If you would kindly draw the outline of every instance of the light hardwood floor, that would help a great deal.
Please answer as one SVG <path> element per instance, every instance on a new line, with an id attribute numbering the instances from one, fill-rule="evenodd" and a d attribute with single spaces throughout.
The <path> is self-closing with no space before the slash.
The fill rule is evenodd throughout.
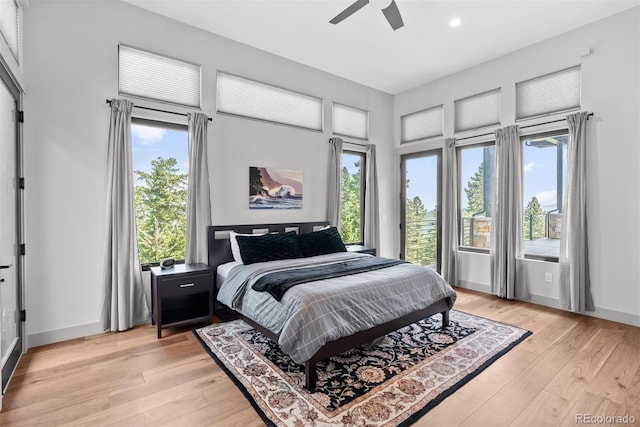
<path id="1" fill-rule="evenodd" d="M 60 425 L 102 426 L 107 425 L 137 426 L 141 425 L 250 427 L 264 424 L 242 394 L 202 348 L 189 329 L 166 330 L 164 339 L 157 340 L 154 326 L 146 325 L 127 332 L 102 334 L 31 349 L 23 357 L 4 397 L 0 422 L 1 426 Z M 576 426 L 576 416 L 632 416 L 640 426 L 640 328 L 633 327 L 520 302 L 500 300 L 493 296 L 457 288 L 458 298 L 455 309 L 523 327 L 535 333 L 421 418 L 415 426 Z"/>

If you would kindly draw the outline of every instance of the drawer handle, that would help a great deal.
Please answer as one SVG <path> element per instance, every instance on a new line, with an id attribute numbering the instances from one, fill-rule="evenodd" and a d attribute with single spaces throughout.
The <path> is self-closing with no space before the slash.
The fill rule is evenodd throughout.
<path id="1" fill-rule="evenodd" d="M 182 284 L 181 283 L 180 288 L 184 288 L 196 286 L 195 285 L 194 283 L 189 283 L 187 284 Z"/>

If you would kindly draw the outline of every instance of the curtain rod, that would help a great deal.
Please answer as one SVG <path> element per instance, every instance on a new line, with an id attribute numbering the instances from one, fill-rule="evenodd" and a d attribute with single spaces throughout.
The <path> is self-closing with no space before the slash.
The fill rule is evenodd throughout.
<path id="1" fill-rule="evenodd" d="M 559 120 L 555 120 L 544 122 L 538 123 L 525 126 L 521 126 L 520 129 L 524 129 L 527 128 L 532 127 L 549 124 L 556 123 L 564 121 L 566 121 L 566 119 L 557 119 Z M 593 113 L 588 113 L 587 118 L 591 117 L 595 114 Z"/>
<path id="2" fill-rule="evenodd" d="M 531 127 L 555 123 L 566 121 L 566 119 L 559 119 L 557 120 L 549 121 L 545 122 L 528 125 L 519 127 L 519 129 L 523 129 Z M 488 133 L 477 135 L 470 136 L 461 138 L 457 138 L 456 141 L 461 141 L 469 139 L 481 137 L 485 136 L 494 135 L 494 132 L 489 132 L 491 133 Z M 587 118 L 594 116 L 594 113 L 588 113 Z"/>
<path id="3" fill-rule="evenodd" d="M 134 105 L 135 108 L 159 112 L 172 114 L 184 116 L 188 116 L 186 115 L 188 114 L 184 113 L 177 112 L 165 110 L 142 106 Z M 111 100 L 107 99 L 106 102 L 107 104 L 111 105 Z M 208 117 L 207 116 L 208 121 L 212 122 L 212 118 Z"/>
<path id="4" fill-rule="evenodd" d="M 367 147 L 371 144 L 366 144 L 362 143 L 347 141 L 343 140 L 343 142 L 347 144 L 360 146 L 363 147 Z M 330 140 L 329 141 L 330 143 Z"/>

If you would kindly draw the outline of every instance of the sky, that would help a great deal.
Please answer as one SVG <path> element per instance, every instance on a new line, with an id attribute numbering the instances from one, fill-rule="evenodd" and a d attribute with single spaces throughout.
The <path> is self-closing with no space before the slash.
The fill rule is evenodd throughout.
<path id="1" fill-rule="evenodd" d="M 175 157 L 182 173 L 188 173 L 188 135 L 186 130 L 166 129 L 136 124 L 132 124 L 133 170 L 150 171 L 151 160 L 161 157 L 166 158 Z M 523 205 L 525 206 L 533 196 L 537 197 L 543 208 L 554 209 L 556 204 L 556 168 L 554 147 L 540 149 L 525 146 L 523 153 L 523 170 L 524 174 Z M 407 178 L 411 181 L 406 193 L 410 199 L 418 195 L 429 210 L 434 209 L 436 204 L 437 166 L 437 159 L 435 155 L 407 159 L 406 164 Z M 482 148 L 469 148 L 460 151 L 462 189 L 477 170 L 482 160 Z M 343 165 L 352 173 L 356 172 L 355 162 L 361 157 L 344 152 L 343 157 Z M 462 209 L 466 208 L 466 195 L 462 193 L 461 201 Z"/>
<path id="2" fill-rule="evenodd" d="M 556 208 L 556 147 L 543 148 L 525 147 L 523 151 L 523 206 L 525 207 L 533 196 L 537 197 L 543 209 L 550 210 Z M 435 155 L 432 156 L 408 159 L 406 164 L 407 174 L 410 184 L 406 194 L 410 199 L 418 195 L 429 210 L 436 206 L 436 188 L 437 161 Z M 483 149 L 479 148 L 469 148 L 459 151 L 461 165 L 460 170 L 462 189 L 464 189 L 483 160 Z M 465 209 L 467 205 L 466 195 L 463 190 L 461 197 L 461 209 Z M 564 159 L 566 172 L 566 148 Z"/>
<path id="3" fill-rule="evenodd" d="M 147 172 L 151 171 L 151 161 L 159 157 L 166 159 L 172 157 L 177 160 L 177 164 L 181 173 L 188 173 L 188 134 L 186 130 L 167 129 L 136 124 L 132 124 L 131 128 L 132 142 L 133 170 L 141 170 Z"/>

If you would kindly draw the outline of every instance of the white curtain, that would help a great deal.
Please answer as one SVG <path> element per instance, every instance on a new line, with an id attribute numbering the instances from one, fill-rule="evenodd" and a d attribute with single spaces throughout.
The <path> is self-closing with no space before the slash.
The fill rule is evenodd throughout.
<path id="1" fill-rule="evenodd" d="M 587 123 L 589 112 L 579 112 L 566 117 L 570 135 L 567 150 L 567 168 L 566 188 L 563 201 L 563 223 L 561 231 L 559 263 L 560 273 L 560 301 L 561 307 L 575 312 L 594 311 L 594 307 L 590 287 L 586 206 L 587 190 L 586 175 Z"/>
<path id="2" fill-rule="evenodd" d="M 131 146 L 131 112 L 134 104 L 130 101 L 113 99 L 111 103 L 111 110 L 107 154 L 107 190 L 106 213 L 105 261 L 104 282 L 104 298 L 102 318 L 104 328 L 113 331 L 122 331 L 149 320 L 149 308 L 144 294 L 137 242 Z"/>
<path id="3" fill-rule="evenodd" d="M 370 248 L 375 248 L 379 249 L 380 238 L 379 233 L 379 214 L 378 185 L 376 159 L 376 147 L 372 144 L 368 144 L 366 154 L 365 190 L 364 211 L 364 245 Z"/>
<path id="4" fill-rule="evenodd" d="M 523 222 L 522 189 L 523 172 L 522 163 L 522 145 L 518 133 L 518 126 L 513 125 L 496 131 L 496 157 L 494 207 L 492 219 L 491 252 L 491 268 L 492 292 L 501 297 L 509 299 L 520 298 L 528 298 L 528 291 L 524 271 Z"/>
<path id="5" fill-rule="evenodd" d="M 207 227 L 211 224 L 211 211 L 207 148 L 207 135 L 208 117 L 201 113 L 188 113 L 189 157 L 188 191 L 187 208 L 187 230 L 185 263 L 208 263 Z"/>
<path id="6" fill-rule="evenodd" d="M 327 205 L 328 209 L 327 214 L 327 218 L 330 224 L 336 227 L 340 230 L 341 210 L 341 189 L 343 141 L 341 138 L 336 137 L 329 140 L 330 148 L 329 171 L 328 196 Z"/>
<path id="7" fill-rule="evenodd" d="M 442 253 L 441 274 L 443 278 L 452 284 L 456 284 L 457 280 L 458 235 L 458 182 L 456 140 L 455 138 L 446 138 L 445 145 L 443 167 L 443 174 L 442 219 Z"/>

